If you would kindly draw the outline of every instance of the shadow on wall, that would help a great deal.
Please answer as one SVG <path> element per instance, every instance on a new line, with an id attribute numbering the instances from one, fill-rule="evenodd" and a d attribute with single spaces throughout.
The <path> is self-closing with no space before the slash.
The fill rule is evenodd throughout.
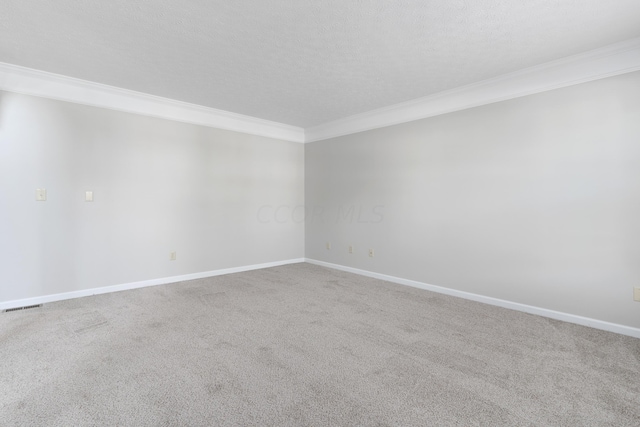
<path id="1" fill-rule="evenodd" d="M 5 106 L 3 101 L 4 101 L 6 97 L 6 93 L 2 88 L 6 87 L 5 86 L 6 81 L 7 77 L 0 74 L 0 130 L 1 128 L 2 130 L 5 113 L 4 115 L 4 108 Z"/>
<path id="2" fill-rule="evenodd" d="M 4 106 L 5 92 L 1 90 L 0 91 L 0 129 L 4 128 L 3 127 L 3 120 L 5 115 L 4 112 Z M 0 87 L 2 87 L 2 81 L 0 81 Z"/>
<path id="3" fill-rule="evenodd" d="M 8 103 L 9 96 L 7 96 L 8 92 L 2 89 L 4 86 L 4 81 L 0 76 L 0 130 L 4 129 L 7 115 Z"/>

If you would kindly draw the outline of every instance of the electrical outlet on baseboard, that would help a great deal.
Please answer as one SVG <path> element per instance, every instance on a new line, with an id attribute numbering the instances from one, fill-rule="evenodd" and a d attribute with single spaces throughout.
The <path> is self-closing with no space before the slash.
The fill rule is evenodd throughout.
<path id="1" fill-rule="evenodd" d="M 175 252 L 170 252 L 170 259 L 171 261 L 175 261 L 177 258 L 177 253 Z"/>
<path id="2" fill-rule="evenodd" d="M 634 301 L 639 302 L 640 302 L 640 287 L 634 287 Z"/>
<path id="3" fill-rule="evenodd" d="M 374 254 L 374 249 L 370 248 L 369 251 L 369 257 L 374 257 L 375 253 Z"/>
<path id="4" fill-rule="evenodd" d="M 349 245 L 348 248 L 348 252 L 349 254 L 353 254 L 354 252 L 354 247 L 351 245 Z"/>
<path id="5" fill-rule="evenodd" d="M 331 250 L 331 243 L 329 242 L 326 243 L 326 248 L 327 250 Z"/>

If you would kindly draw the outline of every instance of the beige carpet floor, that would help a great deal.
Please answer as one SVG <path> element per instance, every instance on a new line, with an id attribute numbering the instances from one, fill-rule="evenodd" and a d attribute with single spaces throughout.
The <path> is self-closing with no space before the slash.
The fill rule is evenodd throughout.
<path id="1" fill-rule="evenodd" d="M 640 426 L 640 340 L 307 264 L 287 266 L 46 304 L 42 308 L 0 314 L 0 425 L 5 426 L 329 426 L 546 426 Z"/>

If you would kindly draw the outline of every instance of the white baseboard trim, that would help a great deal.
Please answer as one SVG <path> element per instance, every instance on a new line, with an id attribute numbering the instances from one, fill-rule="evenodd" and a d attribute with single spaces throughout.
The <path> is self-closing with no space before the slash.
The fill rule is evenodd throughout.
<path id="1" fill-rule="evenodd" d="M 585 326 L 629 336 L 637 338 L 640 338 L 640 329 L 632 327 L 599 320 L 528 305 L 481 295 L 406 279 L 326 262 L 313 259 L 305 258 L 305 262 L 338 270 L 408 286 L 475 301 L 505 308 Z"/>
<path id="2" fill-rule="evenodd" d="M 189 274 L 148 280 L 102 287 L 55 294 L 10 301 L 4 302 L 0 302 L 0 310 L 4 310 L 18 307 L 22 307 L 47 303 L 95 295 L 147 287 L 204 278 L 248 271 L 304 262 L 304 258 L 293 259 L 238 267 Z"/>

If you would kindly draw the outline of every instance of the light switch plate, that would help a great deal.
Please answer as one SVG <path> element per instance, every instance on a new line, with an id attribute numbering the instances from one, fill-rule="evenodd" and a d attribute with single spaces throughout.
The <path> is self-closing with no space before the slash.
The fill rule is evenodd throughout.
<path id="1" fill-rule="evenodd" d="M 93 200 L 93 192 L 91 191 L 86 191 L 85 194 L 85 201 L 90 202 L 94 201 Z"/>
<path id="2" fill-rule="evenodd" d="M 634 301 L 639 302 L 640 302 L 640 287 L 635 287 L 634 290 Z"/>
<path id="3" fill-rule="evenodd" d="M 37 189 L 36 192 L 36 201 L 46 201 L 46 189 Z"/>

